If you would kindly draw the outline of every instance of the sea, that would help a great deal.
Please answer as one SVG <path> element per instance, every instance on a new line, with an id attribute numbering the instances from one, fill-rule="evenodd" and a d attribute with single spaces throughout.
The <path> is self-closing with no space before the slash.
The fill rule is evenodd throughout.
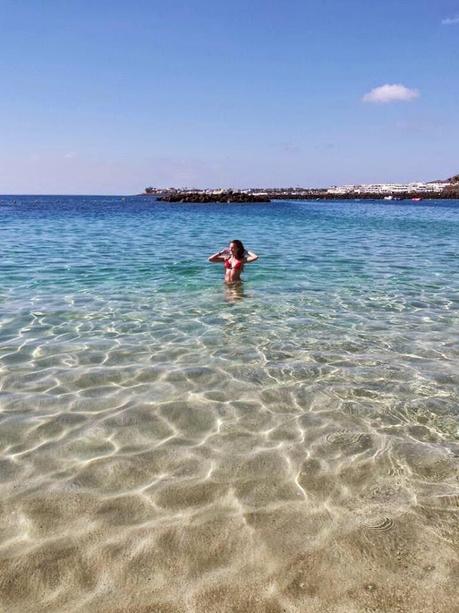
<path id="1" fill-rule="evenodd" d="M 459 596 L 459 484 L 459 201 L 280 201 L 262 204 L 168 204 L 150 197 L 0 196 L 0 610 L 10 613 L 30 611 L 127 612 L 308 612 L 455 611 Z M 260 257 L 245 267 L 242 285 L 224 285 L 223 265 L 209 263 L 207 258 L 236 238 Z"/>

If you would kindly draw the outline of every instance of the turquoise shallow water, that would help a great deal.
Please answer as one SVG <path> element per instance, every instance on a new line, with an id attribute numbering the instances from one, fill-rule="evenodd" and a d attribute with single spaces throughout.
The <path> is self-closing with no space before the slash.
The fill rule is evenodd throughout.
<path id="1" fill-rule="evenodd" d="M 169 205 L 142 198 L 90 197 L 5 197 L 0 197 L 0 541 L 0 593 L 8 610 L 114 610 L 115 604 L 128 610 L 154 603 L 166 610 L 325 610 L 346 602 L 347 610 L 371 610 L 376 593 L 403 608 L 417 592 L 419 610 L 450 610 L 456 596 L 453 570 L 457 561 L 459 346 L 459 202 L 394 203 L 368 202 L 282 202 L 264 205 Z M 207 256 L 238 237 L 261 258 L 245 268 L 243 288 L 224 287 L 222 266 L 207 263 Z M 337 587 L 324 589 L 338 575 Z"/>

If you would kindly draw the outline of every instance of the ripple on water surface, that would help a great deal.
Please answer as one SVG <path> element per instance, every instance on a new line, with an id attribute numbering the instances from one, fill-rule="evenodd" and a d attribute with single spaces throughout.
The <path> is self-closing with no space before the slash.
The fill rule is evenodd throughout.
<path id="1" fill-rule="evenodd" d="M 457 601 L 458 536 L 457 425 L 459 354 L 458 205 L 421 207 L 372 203 L 284 203 L 254 206 L 165 206 L 140 199 L 24 199 L 2 203 L 2 284 L 0 295 L 0 601 L 6 610 L 157 611 L 452 611 Z M 220 268 L 206 263 L 206 255 L 237 235 L 262 257 L 247 269 L 243 288 L 222 288 Z"/>

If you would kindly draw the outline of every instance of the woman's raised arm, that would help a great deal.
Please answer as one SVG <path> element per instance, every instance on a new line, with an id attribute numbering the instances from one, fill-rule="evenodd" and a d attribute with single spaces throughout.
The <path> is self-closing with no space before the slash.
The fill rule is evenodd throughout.
<path id="1" fill-rule="evenodd" d="M 224 261 L 225 258 L 224 251 L 219 251 L 209 257 L 208 260 L 209 262 L 213 262 L 214 263 Z"/>
<path id="2" fill-rule="evenodd" d="M 255 253 L 251 251 L 247 251 L 246 262 L 249 263 L 256 261 L 258 258 L 258 257 Z"/>

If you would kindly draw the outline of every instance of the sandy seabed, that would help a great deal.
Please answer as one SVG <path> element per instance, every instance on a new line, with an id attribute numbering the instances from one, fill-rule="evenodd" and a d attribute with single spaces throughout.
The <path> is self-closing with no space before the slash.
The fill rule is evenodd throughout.
<path id="1" fill-rule="evenodd" d="M 366 612 L 451 612 L 457 610 L 459 577 L 458 538 L 457 447 L 439 445 L 441 432 L 433 414 L 426 412 L 415 426 L 383 411 L 366 410 L 368 398 L 340 400 L 317 387 L 294 383 L 254 393 L 249 385 L 239 384 L 239 401 L 228 401 L 228 390 L 189 393 L 187 400 L 155 403 L 145 400 L 152 391 L 144 380 L 154 377 L 157 386 L 213 379 L 210 369 L 190 368 L 173 373 L 143 372 L 134 403 L 130 389 L 120 387 L 111 397 L 105 386 L 78 394 L 70 411 L 54 411 L 42 397 L 43 413 L 39 419 L 18 419 L 18 400 L 14 394 L 5 395 L 2 433 L 0 525 L 0 594 L 3 612 L 14 613 L 47 611 L 144 612 Z"/>

